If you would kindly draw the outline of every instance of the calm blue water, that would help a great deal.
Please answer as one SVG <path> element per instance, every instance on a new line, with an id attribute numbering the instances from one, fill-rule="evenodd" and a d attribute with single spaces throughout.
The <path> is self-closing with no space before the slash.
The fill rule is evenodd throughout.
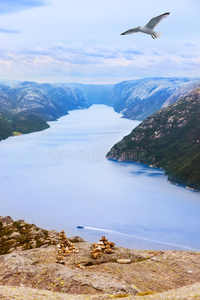
<path id="1" fill-rule="evenodd" d="M 72 111 L 69 115 L 61 118 L 55 122 L 50 122 L 50 128 L 44 131 L 16 137 L 12 137 L 0 143 L 0 170 L 1 216 L 10 215 L 16 220 L 22 218 L 43 228 L 60 230 L 65 228 L 67 236 L 78 235 L 90 242 L 97 242 L 101 236 L 105 235 L 119 246 L 144 249 L 174 249 L 191 250 L 200 249 L 200 194 L 172 184 L 168 183 L 163 171 L 139 164 L 108 161 L 105 156 L 109 149 L 125 135 L 129 133 L 140 122 L 124 119 L 111 108 L 101 105 L 95 105 L 87 110 Z M 85 225 L 86 229 L 77 229 L 76 225 Z"/>

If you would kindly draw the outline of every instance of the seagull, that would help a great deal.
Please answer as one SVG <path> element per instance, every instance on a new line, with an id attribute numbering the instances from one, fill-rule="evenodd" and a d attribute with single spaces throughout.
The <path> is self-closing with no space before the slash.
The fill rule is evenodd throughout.
<path id="1" fill-rule="evenodd" d="M 139 26 L 132 29 L 130 29 L 122 33 L 121 35 L 125 35 L 140 32 L 145 33 L 151 35 L 153 39 L 157 38 L 161 36 L 161 33 L 153 30 L 162 20 L 162 19 L 167 17 L 170 13 L 171 12 L 167 12 L 167 13 L 162 14 L 153 18 L 144 26 Z"/>

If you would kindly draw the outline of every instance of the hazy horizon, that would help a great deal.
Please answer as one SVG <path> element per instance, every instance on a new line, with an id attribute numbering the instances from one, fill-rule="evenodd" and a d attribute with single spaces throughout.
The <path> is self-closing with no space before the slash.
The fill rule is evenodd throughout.
<path id="1" fill-rule="evenodd" d="M 200 80 L 200 76 L 198 77 L 181 76 L 177 77 L 175 76 L 171 76 L 173 77 L 148 77 L 134 78 L 126 80 L 119 81 L 113 82 L 75 82 L 62 82 L 56 81 L 58 82 L 50 81 L 40 81 L 26 80 L 10 79 L 6 79 L 0 78 L 0 82 L 4 83 L 8 82 L 12 83 L 23 82 L 34 82 L 39 84 L 43 84 L 47 83 L 52 84 L 65 84 L 74 85 L 78 84 L 89 85 L 114 85 L 122 82 L 138 80 L 147 79 L 166 79 L 170 78 L 179 79 L 183 78 L 188 79 Z"/>

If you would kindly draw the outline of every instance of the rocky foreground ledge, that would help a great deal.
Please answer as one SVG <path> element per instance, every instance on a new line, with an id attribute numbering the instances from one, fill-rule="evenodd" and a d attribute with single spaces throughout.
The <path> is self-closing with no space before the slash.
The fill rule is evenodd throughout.
<path id="1" fill-rule="evenodd" d="M 99 258 L 94 258 L 91 254 L 91 244 L 84 241 L 78 237 L 73 237 L 69 239 L 77 250 L 62 257 L 62 260 L 58 263 L 57 257 L 59 249 L 56 245 L 63 241 L 59 241 L 59 233 L 55 231 L 46 231 L 32 224 L 28 224 L 22 220 L 18 220 L 17 224 L 9 217 L 0 217 L 0 248 L 3 253 L 0 257 L 0 299 L 8 300 L 11 299 L 57 299 L 115 299 L 119 298 L 130 299 L 200 299 L 200 253 L 195 252 L 175 251 L 149 251 L 128 249 L 114 246 L 111 254 L 103 252 Z M 124 261 L 128 263 L 119 263 Z"/>

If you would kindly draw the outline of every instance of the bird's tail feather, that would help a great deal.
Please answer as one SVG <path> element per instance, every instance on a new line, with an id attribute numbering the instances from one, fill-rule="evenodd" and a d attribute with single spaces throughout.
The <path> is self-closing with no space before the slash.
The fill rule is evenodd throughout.
<path id="1" fill-rule="evenodd" d="M 154 31 L 154 35 L 156 39 L 157 38 L 161 37 L 162 33 L 163 32 Z"/>

